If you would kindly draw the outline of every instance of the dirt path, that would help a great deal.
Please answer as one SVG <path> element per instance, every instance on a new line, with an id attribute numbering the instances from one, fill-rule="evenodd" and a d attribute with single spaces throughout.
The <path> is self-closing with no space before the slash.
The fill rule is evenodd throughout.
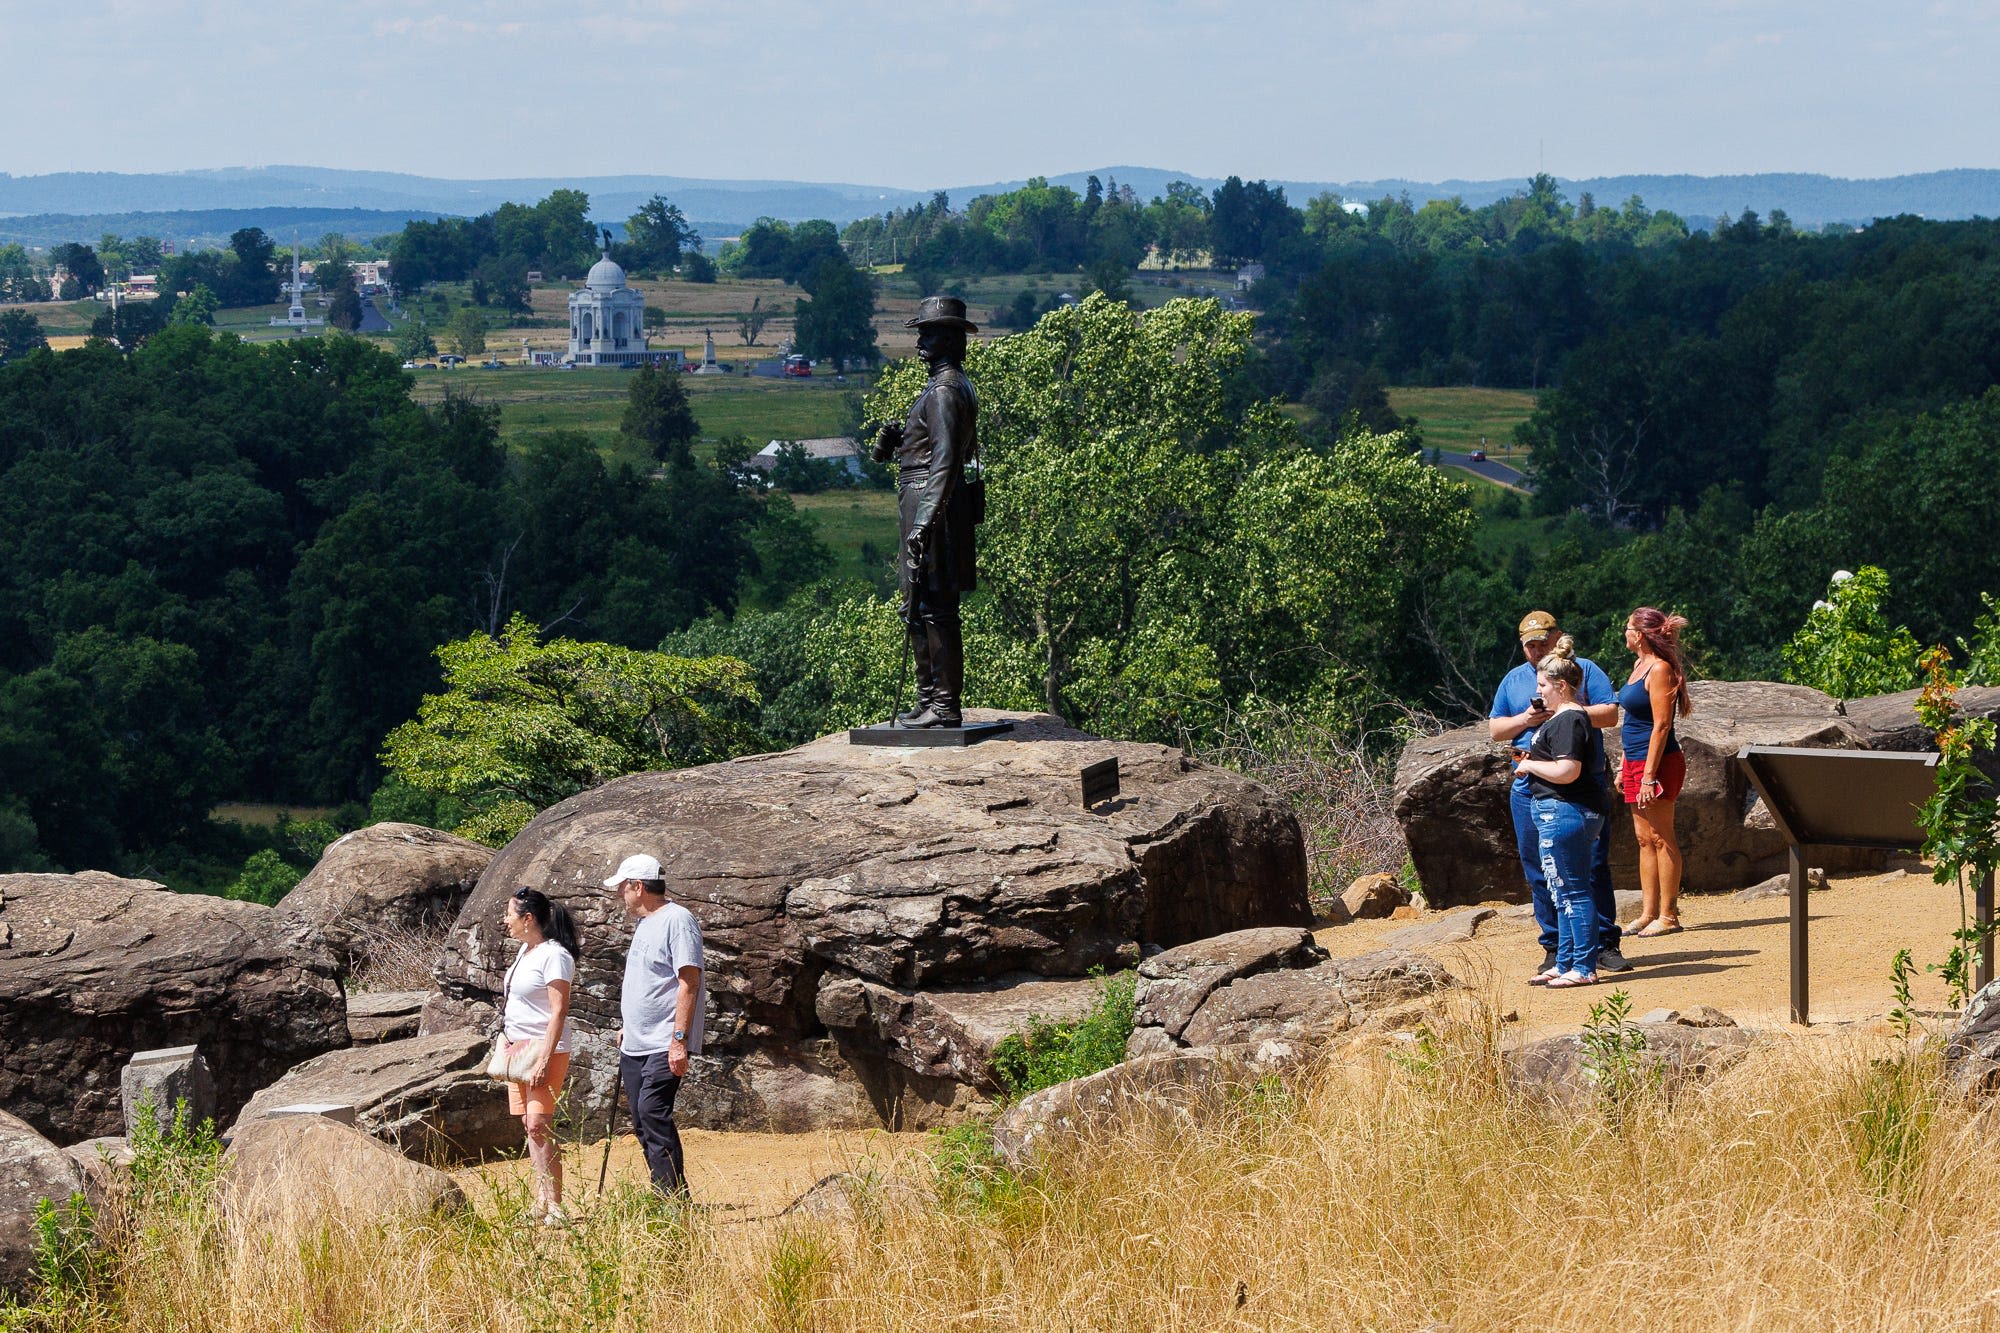
<path id="1" fill-rule="evenodd" d="M 1743 903 L 1725 894 L 1685 898 L 1681 934 L 1631 942 L 1625 951 L 1636 968 L 1596 987 L 1554 992 L 1524 984 L 1541 958 L 1532 922 L 1502 906 L 1471 943 L 1424 949 L 1519 1019 L 1508 1030 L 1523 1039 L 1581 1027 L 1591 1006 L 1619 988 L 1631 995 L 1634 1013 L 1710 1004 L 1751 1027 L 1788 1027 L 1788 917 L 1783 897 Z M 1960 920 L 1957 893 L 1922 874 L 1842 878 L 1810 896 L 1812 1012 L 1817 1028 L 1877 1017 L 1890 1008 L 1889 965 L 1896 950 L 1908 947 L 1920 966 L 1941 959 Z M 875 1130 L 786 1134 L 683 1131 L 690 1182 L 697 1199 L 727 1214 L 751 1220 L 773 1216 L 824 1176 L 840 1171 L 910 1172 L 925 1149 L 925 1136 Z M 1362 921 L 1317 931 L 1317 939 L 1337 957 L 1354 956 L 1383 946 L 1384 937 L 1412 921 Z M 595 1144 L 569 1149 L 565 1161 L 571 1198 L 586 1203 L 596 1190 L 603 1146 Z M 510 1161 L 460 1173 L 460 1178 L 481 1201 L 522 1181 L 526 1162 Z M 647 1170 L 635 1140 L 627 1133 L 613 1143 L 609 1178 L 642 1184 Z M 1912 990 L 1920 1008 L 1942 1008 L 1945 986 L 1920 969 Z"/>
<path id="2" fill-rule="evenodd" d="M 684 1129 L 682 1135 L 690 1188 L 696 1200 L 725 1215 L 756 1221 L 778 1213 L 825 1176 L 841 1171 L 907 1174 L 907 1157 L 924 1152 L 925 1135 L 874 1130 L 790 1134 L 745 1132 L 731 1133 Z M 494 1193 L 518 1187 L 526 1180 L 527 1163 L 523 1158 L 460 1171 L 458 1177 L 476 1203 L 485 1208 Z M 584 1205 L 595 1195 L 604 1153 L 602 1141 L 565 1149 L 566 1192 Z M 614 1139 L 606 1181 L 644 1184 L 649 1172 L 636 1140 L 627 1132 Z"/>
<path id="3" fill-rule="evenodd" d="M 1576 1030 L 1596 1003 L 1617 988 L 1631 995 L 1634 1012 L 1708 1004 L 1750 1026 L 1777 1027 L 1789 1024 L 1789 905 L 1783 896 L 1744 903 L 1722 894 L 1683 897 L 1683 932 L 1651 939 L 1628 938 L 1624 951 L 1634 971 L 1604 975 L 1607 984 L 1555 992 L 1525 984 L 1542 959 L 1533 922 L 1502 904 L 1470 943 L 1424 949 L 1469 982 L 1488 990 L 1502 1010 L 1516 1010 L 1524 1035 Z M 1921 966 L 1942 959 L 1959 924 L 1958 894 L 1921 873 L 1891 872 L 1887 875 L 1840 878 L 1810 896 L 1810 1003 L 1815 1026 L 1881 1016 L 1891 1007 L 1890 962 L 1898 949 L 1909 948 L 1919 968 L 1912 995 L 1921 1008 L 1942 1008 L 1945 985 Z M 1351 956 L 1381 947 L 1384 937 L 1410 922 L 1376 920 L 1319 930 L 1315 937 L 1336 956 Z"/>

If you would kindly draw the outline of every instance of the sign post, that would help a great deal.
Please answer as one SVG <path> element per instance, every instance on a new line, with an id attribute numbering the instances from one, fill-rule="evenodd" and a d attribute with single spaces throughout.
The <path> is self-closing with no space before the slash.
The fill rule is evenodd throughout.
<path id="1" fill-rule="evenodd" d="M 1926 840 L 1916 816 L 1935 791 L 1937 753 L 1829 750 L 1791 747 L 1747 746 L 1736 757 L 1788 845 L 1790 928 L 1790 994 L 1792 1022 L 1809 1025 L 1809 960 L 1806 849 L 1814 845 L 1916 851 Z M 1993 886 L 1990 874 L 1975 889 L 1976 920 L 1984 927 L 1993 921 Z M 1990 983 L 1994 970 L 1994 946 L 1989 932 L 1982 942 L 1975 978 L 1976 987 Z"/>

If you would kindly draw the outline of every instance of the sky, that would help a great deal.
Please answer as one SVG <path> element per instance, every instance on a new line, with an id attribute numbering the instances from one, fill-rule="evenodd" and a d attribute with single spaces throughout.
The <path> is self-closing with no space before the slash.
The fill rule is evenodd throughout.
<path id="1" fill-rule="evenodd" d="M 0 0 L 0 44 L 8 49 L 10 129 L 0 140 L 0 170 L 18 175 L 302 164 L 460 178 L 634 174 L 846 182 L 923 189 L 1131 164 L 1209 176 L 1319 181 L 1518 178 L 1542 168 L 1560 176 L 1800 171 L 1861 178 L 2000 163 L 2000 0 L 1548 0 L 962 0 L 949 4 L 735 0 L 343 0 L 337 5 L 235 0 Z"/>

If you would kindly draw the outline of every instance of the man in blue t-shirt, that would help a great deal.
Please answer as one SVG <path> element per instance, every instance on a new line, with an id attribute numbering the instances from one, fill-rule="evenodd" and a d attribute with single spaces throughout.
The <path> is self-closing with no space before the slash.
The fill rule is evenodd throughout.
<path id="1" fill-rule="evenodd" d="M 1536 669 L 1560 633 L 1555 617 L 1540 609 L 1525 616 L 1517 628 L 1525 660 L 1502 679 L 1493 701 L 1488 727 L 1492 738 L 1524 749 L 1531 745 L 1537 728 L 1553 714 L 1541 706 Z M 1527 779 L 1516 773 L 1509 787 L 1510 809 L 1517 842 L 1517 851 L 1527 883 L 1545 957 L 1541 971 L 1554 965 L 1557 936 L 1556 910 L 1545 883 Z M 1609 865 L 1611 821 L 1607 819 L 1594 849 L 1591 894 L 1598 921 L 1597 971 L 1619 972 L 1630 968 L 1618 948 L 1621 937 Z M 1578 658 L 1584 681 L 1579 698 L 1594 729 L 1587 771 L 1602 782 L 1607 764 L 1600 730 L 1618 723 L 1616 694 L 1607 675 L 1592 660 Z"/>

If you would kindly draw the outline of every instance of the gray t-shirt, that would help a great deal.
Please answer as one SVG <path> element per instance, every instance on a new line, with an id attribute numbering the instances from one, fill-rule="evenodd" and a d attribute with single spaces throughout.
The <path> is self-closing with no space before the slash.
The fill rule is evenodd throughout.
<path id="1" fill-rule="evenodd" d="M 706 1001 L 706 981 L 701 930 L 692 913 L 671 901 L 636 924 L 627 958 L 620 998 L 624 1031 L 621 1052 L 637 1056 L 667 1052 L 674 1027 L 679 969 L 688 965 L 703 969 L 688 1030 L 687 1049 L 692 1056 L 702 1050 Z"/>

